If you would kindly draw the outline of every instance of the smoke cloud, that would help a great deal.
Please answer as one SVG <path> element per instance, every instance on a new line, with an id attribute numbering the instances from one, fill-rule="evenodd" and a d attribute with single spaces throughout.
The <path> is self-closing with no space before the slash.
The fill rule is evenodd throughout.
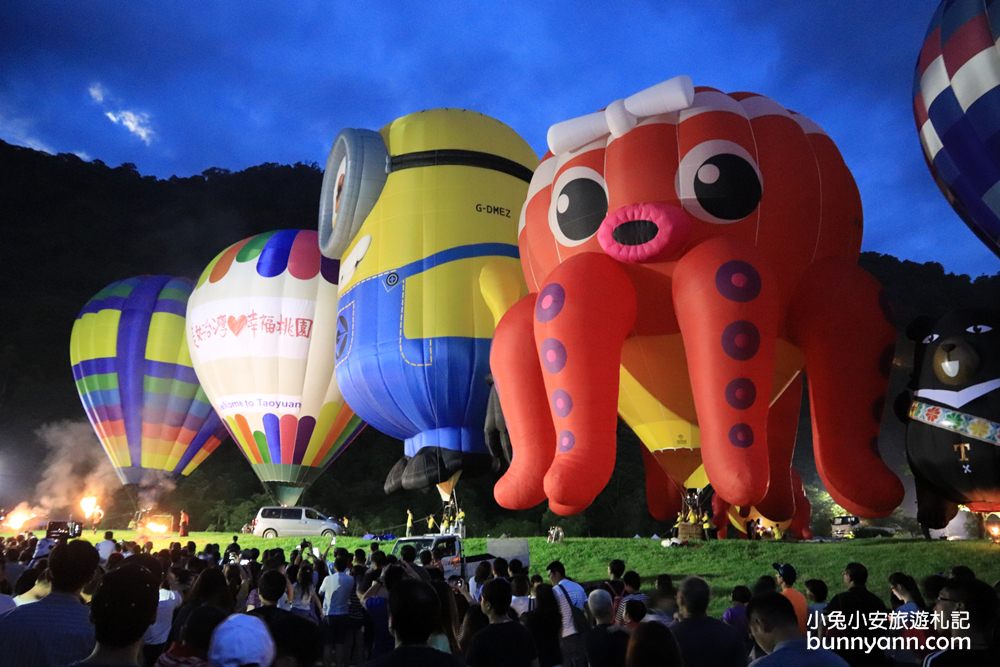
<path id="1" fill-rule="evenodd" d="M 121 484 L 105 453 L 97 442 L 90 424 L 86 421 L 75 421 L 65 420 L 44 425 L 34 432 L 47 450 L 42 477 L 35 490 L 35 502 L 46 515 L 61 510 L 74 509 L 83 496 L 97 496 L 100 502 L 106 500 Z"/>

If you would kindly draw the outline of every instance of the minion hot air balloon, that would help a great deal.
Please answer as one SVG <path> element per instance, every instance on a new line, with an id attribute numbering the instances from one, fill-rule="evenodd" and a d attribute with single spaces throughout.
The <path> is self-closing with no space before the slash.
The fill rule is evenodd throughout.
<path id="1" fill-rule="evenodd" d="M 70 346 L 71 365 L 79 394 L 92 425 L 123 485 L 144 485 L 162 475 L 176 477 L 189 475 L 227 436 L 225 427 L 212 409 L 192 367 L 184 331 L 186 305 L 194 285 L 190 280 L 165 276 L 141 276 L 112 283 L 87 302 L 73 325 Z"/>
<path id="2" fill-rule="evenodd" d="M 464 110 L 438 109 L 406 115 L 377 131 L 347 129 L 338 134 L 329 157 L 323 186 L 319 224 L 322 253 L 329 258 L 342 258 L 337 343 L 337 381 L 349 405 L 368 422 L 388 435 L 404 440 L 404 456 L 386 480 L 386 491 L 453 484 L 458 474 L 490 467 L 483 431 L 488 396 L 489 352 L 497 318 L 523 293 L 517 245 L 517 221 L 537 159 L 529 145 L 510 128 L 490 117 Z"/>
<path id="3" fill-rule="evenodd" d="M 343 402 L 334 377 L 334 345 L 336 333 L 336 281 L 338 262 L 320 257 L 315 231 L 284 230 L 252 236 L 225 249 L 204 269 L 189 302 L 187 331 L 193 363 L 209 397 L 262 482 L 272 483 L 271 489 L 281 504 L 295 504 L 301 493 L 355 438 L 364 425 Z"/>

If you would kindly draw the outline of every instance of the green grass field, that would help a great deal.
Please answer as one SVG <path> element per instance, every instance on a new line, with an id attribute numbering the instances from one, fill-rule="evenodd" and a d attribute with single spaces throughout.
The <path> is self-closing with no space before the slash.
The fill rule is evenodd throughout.
<path id="1" fill-rule="evenodd" d="M 698 575 L 707 579 L 714 590 L 710 612 L 718 616 L 726 608 L 732 587 L 739 584 L 751 585 L 759 576 L 773 574 L 771 564 L 776 561 L 793 563 L 801 581 L 817 577 L 827 582 L 832 594 L 842 590 L 841 573 L 846 562 L 857 561 L 866 565 L 870 571 L 869 588 L 888 601 L 888 575 L 895 571 L 903 571 L 918 578 L 944 571 L 958 563 L 972 568 L 980 578 L 992 584 L 1000 579 L 1000 548 L 983 541 L 934 541 L 894 539 L 853 540 L 833 543 L 796 543 L 726 540 L 686 547 L 664 548 L 651 539 L 591 538 L 568 538 L 560 544 L 547 544 L 544 538 L 529 538 L 532 572 L 544 573 L 544 566 L 557 558 L 564 563 L 570 577 L 581 582 L 595 582 L 606 578 L 606 566 L 611 559 L 622 558 L 629 569 L 637 570 L 651 588 L 656 574 L 669 573 L 677 581 L 685 575 Z M 262 550 L 279 546 L 290 552 L 304 538 L 280 538 L 267 540 L 249 535 L 240 535 L 240 544 L 247 548 L 256 547 Z M 231 541 L 232 533 L 192 533 L 190 537 L 200 548 L 207 543 L 217 543 L 223 548 Z M 486 538 L 468 538 L 466 542 L 466 554 L 471 555 L 485 551 Z M 367 541 L 351 537 L 339 537 L 336 544 L 352 550 L 369 545 Z M 175 536 L 152 539 L 158 550 L 179 539 Z M 115 531 L 116 539 L 137 539 L 134 531 Z M 307 538 L 322 548 L 328 543 L 324 538 Z M 98 540 L 103 536 L 86 533 L 84 538 Z"/>

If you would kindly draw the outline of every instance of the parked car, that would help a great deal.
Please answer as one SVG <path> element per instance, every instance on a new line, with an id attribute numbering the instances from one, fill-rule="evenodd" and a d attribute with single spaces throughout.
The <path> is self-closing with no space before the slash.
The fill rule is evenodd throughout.
<path id="1" fill-rule="evenodd" d="M 305 507 L 290 507 L 271 506 L 260 508 L 256 516 L 251 523 L 251 530 L 252 534 L 266 538 L 270 538 L 290 536 L 319 536 L 330 537 L 343 534 L 344 528 L 336 519 L 330 518 L 320 513 L 316 509 Z"/>
<path id="2" fill-rule="evenodd" d="M 402 546 L 409 545 L 414 547 L 418 554 L 424 550 L 432 551 L 439 549 L 445 578 L 457 576 L 467 580 L 472 576 L 478 563 L 482 561 L 492 562 L 496 557 L 503 557 L 509 561 L 515 558 L 519 559 L 526 568 L 530 566 L 530 554 L 527 540 L 522 538 L 494 539 L 487 539 L 487 553 L 470 556 L 466 556 L 462 537 L 455 534 L 430 534 L 403 538 L 396 541 L 391 553 L 399 559 Z"/>
<path id="3" fill-rule="evenodd" d="M 856 528 L 860 525 L 860 518 L 852 515 L 834 517 L 831 520 L 831 533 L 834 538 L 849 539 L 855 537 L 854 532 Z"/>

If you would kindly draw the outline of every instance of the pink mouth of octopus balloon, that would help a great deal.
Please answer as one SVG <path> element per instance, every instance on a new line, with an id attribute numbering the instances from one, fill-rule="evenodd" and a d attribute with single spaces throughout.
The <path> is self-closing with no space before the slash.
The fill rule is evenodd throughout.
<path id="1" fill-rule="evenodd" d="M 659 203 L 640 203 L 621 207 L 608 214 L 598 230 L 598 241 L 606 253 L 616 260 L 627 263 L 637 263 L 666 258 L 677 253 L 687 240 L 692 223 L 690 216 L 678 206 Z"/>

